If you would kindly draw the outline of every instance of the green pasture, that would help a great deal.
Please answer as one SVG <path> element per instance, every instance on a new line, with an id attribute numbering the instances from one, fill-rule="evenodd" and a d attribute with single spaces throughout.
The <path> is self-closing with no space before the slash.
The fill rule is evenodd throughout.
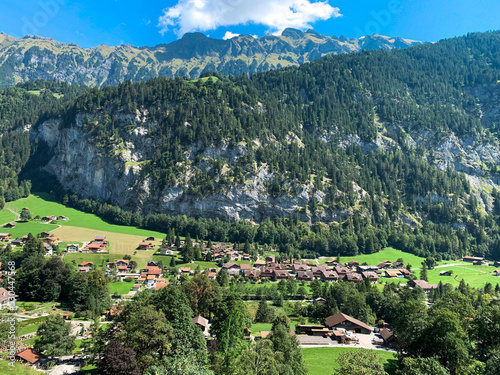
<path id="1" fill-rule="evenodd" d="M 58 225 L 80 227 L 104 231 L 135 235 L 146 237 L 152 236 L 161 238 L 165 237 L 165 234 L 133 227 L 116 225 L 108 223 L 93 214 L 85 213 L 72 208 L 67 207 L 54 201 L 49 194 L 43 193 L 37 193 L 6 204 L 6 209 L 7 207 L 19 213 L 24 207 L 28 207 L 33 217 L 38 216 L 42 217 L 47 216 L 65 216 L 70 220 L 64 221 L 58 221 Z M 0 212 L 11 212 L 5 209 Z M 13 230 L 8 232 L 13 233 Z"/>
<path id="2" fill-rule="evenodd" d="M 371 349 L 366 349 L 343 347 L 325 347 L 321 348 L 303 348 L 302 353 L 305 364 L 308 369 L 308 375 L 333 375 L 335 369 L 338 369 L 337 360 L 341 353 L 354 350 L 369 350 Z M 376 353 L 378 355 L 380 363 L 383 364 L 387 372 L 391 375 L 395 374 L 395 370 L 397 367 L 397 361 L 394 353 L 392 352 L 381 351 L 377 350 Z"/>

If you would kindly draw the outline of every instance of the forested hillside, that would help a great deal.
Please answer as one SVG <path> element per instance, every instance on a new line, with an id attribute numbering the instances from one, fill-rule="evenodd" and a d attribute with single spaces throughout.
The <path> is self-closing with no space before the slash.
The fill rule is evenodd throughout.
<path id="1" fill-rule="evenodd" d="M 301 66 L 234 78 L 207 73 L 197 80 L 156 78 L 149 81 L 88 90 L 75 99 L 76 90 L 61 97 L 52 94 L 45 109 L 36 110 L 36 98 L 22 87 L 2 91 L 2 96 L 17 91 L 25 105 L 33 109 L 33 118 L 22 120 L 12 114 L 9 129 L 16 134 L 31 122 L 31 145 L 38 145 L 29 162 L 19 162 L 23 178 L 31 179 L 38 189 L 52 190 L 69 204 L 119 223 L 141 225 L 162 232 L 174 227 L 177 233 L 221 241 L 257 242 L 277 245 L 284 252 L 314 252 L 324 255 L 371 253 L 389 245 L 421 255 L 456 258 L 469 253 L 499 256 L 497 216 L 500 212 L 495 183 L 499 176 L 497 166 L 500 149 L 497 134 L 498 114 L 494 110 L 498 95 L 500 33 L 494 32 L 467 36 L 395 51 L 373 51 L 325 57 Z"/>

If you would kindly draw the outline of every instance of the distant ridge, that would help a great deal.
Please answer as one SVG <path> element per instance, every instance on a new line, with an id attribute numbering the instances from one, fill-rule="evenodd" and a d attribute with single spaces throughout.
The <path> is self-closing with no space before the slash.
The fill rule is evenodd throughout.
<path id="1" fill-rule="evenodd" d="M 210 38 L 201 33 L 188 33 L 181 39 L 168 44 L 162 44 L 152 47 L 137 47 L 126 44 L 114 47 L 102 44 L 96 47 L 85 49 L 73 44 L 61 43 L 50 38 L 35 36 L 26 36 L 22 38 L 16 38 L 0 32 L 0 88 L 9 87 L 21 82 L 38 79 L 55 79 L 72 83 L 90 86 L 116 85 L 126 80 L 139 81 L 146 80 L 157 76 L 198 78 L 204 72 L 219 72 L 225 75 L 251 74 L 278 68 L 298 65 L 314 60 L 327 54 L 336 54 L 379 49 L 399 49 L 420 44 L 422 42 L 398 38 L 394 38 L 375 34 L 357 39 L 351 38 L 321 35 L 313 30 L 303 31 L 289 28 L 284 30 L 280 36 L 268 35 L 258 38 L 247 35 L 242 35 L 226 40 L 222 40 Z"/>

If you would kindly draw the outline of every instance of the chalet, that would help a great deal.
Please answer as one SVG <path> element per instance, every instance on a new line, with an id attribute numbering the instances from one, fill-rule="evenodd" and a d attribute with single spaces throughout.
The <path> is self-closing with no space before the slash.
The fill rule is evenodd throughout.
<path id="1" fill-rule="evenodd" d="M 357 283 L 363 281 L 363 279 L 361 275 L 356 273 L 348 273 L 350 274 L 346 274 L 342 279 L 344 281 L 349 282 L 353 282 Z"/>
<path id="2" fill-rule="evenodd" d="M 393 331 L 389 328 L 382 328 L 380 331 L 380 336 L 381 336 L 383 340 L 385 345 L 389 346 L 393 346 L 394 344 L 394 336 Z"/>
<path id="3" fill-rule="evenodd" d="M 365 266 L 359 266 L 357 267 L 357 271 L 361 273 L 363 272 L 367 272 L 371 271 L 375 272 L 379 270 L 378 266 L 372 266 L 369 265 Z"/>
<path id="4" fill-rule="evenodd" d="M 118 259 L 120 260 L 114 260 L 114 265 L 115 263 L 117 267 L 128 267 L 130 263 L 130 261 L 128 260 L 122 259 Z"/>
<path id="5" fill-rule="evenodd" d="M 267 265 L 266 261 L 262 260 L 256 260 L 254 264 L 254 268 L 259 268 Z"/>
<path id="6" fill-rule="evenodd" d="M 479 257 L 465 256 L 462 260 L 466 262 L 483 261 L 484 261 L 484 258 L 483 257 Z"/>
<path id="7" fill-rule="evenodd" d="M 258 279 L 260 275 L 260 271 L 258 270 L 245 270 L 243 274 L 245 278 L 251 278 Z"/>
<path id="8" fill-rule="evenodd" d="M 276 260 L 275 256 L 267 256 L 265 259 L 266 262 L 269 263 L 275 263 L 276 261 Z"/>
<path id="9" fill-rule="evenodd" d="M 167 282 L 156 282 L 155 285 L 155 290 L 159 290 L 164 288 L 168 286 L 171 283 Z"/>
<path id="10" fill-rule="evenodd" d="M 128 267 L 126 266 L 117 266 L 117 272 L 120 273 L 127 273 L 128 271 Z"/>
<path id="11" fill-rule="evenodd" d="M 149 236 L 151 237 L 147 237 L 146 240 L 147 241 L 155 241 L 155 237 Z"/>
<path id="12" fill-rule="evenodd" d="M 154 245 L 150 242 L 141 242 L 138 247 L 141 250 L 148 250 L 152 248 L 153 246 Z"/>
<path id="13" fill-rule="evenodd" d="M 62 215 L 61 215 L 57 217 L 57 220 L 61 221 L 65 221 L 69 219 L 68 218 Z"/>
<path id="14" fill-rule="evenodd" d="M 93 265 L 93 262 L 83 262 L 78 265 L 78 270 L 81 272 L 88 272 L 92 269 Z"/>
<path id="15" fill-rule="evenodd" d="M 337 313 L 337 314 L 330 316 L 325 319 L 325 326 L 330 329 L 341 328 L 354 331 L 357 333 L 367 334 L 371 333 L 373 329 L 361 321 L 342 313 Z"/>
<path id="16" fill-rule="evenodd" d="M 304 264 L 298 263 L 300 264 L 293 264 L 292 269 L 292 273 L 295 273 L 308 271 L 308 266 Z"/>
<path id="17" fill-rule="evenodd" d="M 347 263 L 346 266 L 351 268 L 355 268 L 359 266 L 359 262 L 353 261 L 351 261 Z"/>
<path id="18" fill-rule="evenodd" d="M 251 270 L 251 266 L 248 264 L 241 264 L 240 267 L 240 273 L 243 274 L 244 274 L 245 271 L 250 270 Z"/>
<path id="19" fill-rule="evenodd" d="M 222 265 L 224 266 L 222 268 L 227 270 L 232 269 L 239 269 L 239 265 L 235 262 L 228 262 Z"/>
<path id="20" fill-rule="evenodd" d="M 250 261 L 250 255 L 248 254 L 243 254 L 242 259 L 245 261 Z"/>
<path id="21" fill-rule="evenodd" d="M 368 272 L 362 272 L 361 274 L 364 280 L 369 279 L 371 283 L 372 282 L 376 282 L 378 280 L 378 276 L 376 272 L 370 271 L 366 271 Z"/>
<path id="22" fill-rule="evenodd" d="M 440 276 L 451 276 L 453 272 L 454 271 L 449 270 L 447 271 L 442 271 L 440 272 Z"/>
<path id="23" fill-rule="evenodd" d="M 153 287 L 155 283 L 156 275 L 150 275 L 148 274 L 146 278 L 146 287 Z"/>
<path id="24" fill-rule="evenodd" d="M 209 321 L 205 318 L 199 315 L 192 319 L 193 323 L 194 324 L 201 328 L 203 332 L 207 331 L 207 330 L 209 327 Z"/>
<path id="25" fill-rule="evenodd" d="M 42 357 L 42 355 L 38 352 L 31 348 L 27 348 L 15 354 L 15 358 L 22 363 L 26 363 L 30 365 L 31 366 L 36 366 L 39 362 Z"/>
<path id="26" fill-rule="evenodd" d="M 13 236 L 9 233 L 0 233 L 0 240 L 5 241 L 10 240 L 12 237 Z"/>
<path id="27" fill-rule="evenodd" d="M 48 244 L 59 244 L 60 242 L 60 238 L 58 237 L 51 236 L 49 237 L 44 238 L 44 242 Z"/>
<path id="28" fill-rule="evenodd" d="M 323 272 L 328 271 L 330 271 L 329 270 L 328 266 L 326 269 L 322 267 L 319 267 L 315 266 L 311 268 L 311 272 L 313 272 L 313 274 L 316 278 L 320 278 L 323 274 Z"/>
<path id="29" fill-rule="evenodd" d="M 25 242 L 28 240 L 28 236 L 26 235 L 25 234 L 22 238 L 22 241 Z"/>
<path id="30" fill-rule="evenodd" d="M 347 274 L 350 273 L 350 270 L 346 267 L 342 265 L 338 264 L 334 267 L 333 271 L 334 270 L 339 276 L 339 277 L 343 277 Z"/>
<path id="31" fill-rule="evenodd" d="M 105 249 L 105 248 L 102 244 L 94 242 L 87 245 L 87 249 L 91 252 L 97 252 L 104 251 Z"/>
<path id="32" fill-rule="evenodd" d="M 154 267 L 146 267 L 147 274 L 150 275 L 160 276 L 162 272 L 161 268 L 152 266 Z M 189 268 L 188 269 L 189 271 Z"/>
<path id="33" fill-rule="evenodd" d="M 45 252 L 45 256 L 51 256 L 53 252 L 53 249 L 51 245 L 47 243 L 43 243 L 43 245 L 45 249 L 46 253 Z"/>
<path id="34" fill-rule="evenodd" d="M 398 278 L 403 277 L 403 274 L 398 270 L 385 270 L 384 276 L 388 278 Z"/>
<path id="35" fill-rule="evenodd" d="M 395 261 L 397 262 L 395 262 L 390 266 L 393 268 L 400 268 L 404 267 L 404 264 L 401 262 Z"/>
<path id="36" fill-rule="evenodd" d="M 289 272 L 288 270 L 279 270 L 275 269 L 273 272 L 273 276 L 272 278 L 277 281 L 278 280 L 284 279 L 288 279 L 290 277 Z"/>
<path id="37" fill-rule="evenodd" d="M 386 269 L 391 267 L 392 263 L 388 261 L 385 261 L 381 263 L 376 266 L 380 269 Z"/>
<path id="38" fill-rule="evenodd" d="M 80 248 L 78 244 L 67 244 L 66 248 L 66 252 L 69 253 L 71 253 L 78 252 Z"/>
<path id="39" fill-rule="evenodd" d="M 402 274 L 404 278 L 408 278 L 410 276 L 411 272 L 409 270 L 405 269 L 401 269 L 399 270 L 401 274 Z"/>
<path id="40" fill-rule="evenodd" d="M 240 274 L 240 269 L 238 268 L 231 268 L 227 270 L 228 275 L 231 276 L 235 276 Z"/>
<path id="41" fill-rule="evenodd" d="M 474 265 L 487 265 L 488 263 L 487 261 L 483 260 L 476 260 L 471 263 Z"/>
<path id="42" fill-rule="evenodd" d="M 500 270 L 495 270 L 494 272 L 494 276 L 500 276 Z"/>
<path id="43" fill-rule="evenodd" d="M 339 280 L 339 276 L 335 271 L 327 270 L 323 270 L 320 275 L 320 279 L 323 281 L 329 281 L 327 282 L 337 281 Z"/>
<path id="44" fill-rule="evenodd" d="M 298 271 L 297 274 L 296 279 L 300 281 L 309 282 L 311 282 L 314 278 L 314 276 L 312 272 L 310 271 Z"/>
<path id="45" fill-rule="evenodd" d="M 296 334 L 304 334 L 316 336 L 322 336 L 326 333 L 328 333 L 328 328 L 322 325 L 313 325 L 298 324 L 295 328 Z"/>
<path id="46" fill-rule="evenodd" d="M 236 260 L 239 259 L 239 255 L 238 252 L 234 251 L 228 251 L 227 253 L 226 251 L 226 256 L 230 259 Z"/>
<path id="47" fill-rule="evenodd" d="M 106 239 L 106 236 L 102 235 L 97 235 L 94 237 L 94 241 L 97 242 L 99 242 L 104 243 Z"/>
<path id="48" fill-rule="evenodd" d="M 283 270 L 285 269 L 285 265 L 284 264 L 276 263 L 271 263 L 270 262 L 269 267 L 279 270 Z"/>
<path id="49" fill-rule="evenodd" d="M 336 259 L 334 258 L 332 258 L 328 260 L 327 259 L 325 263 L 329 265 L 332 265 L 336 263 Z"/>
<path id="50" fill-rule="evenodd" d="M 3 226 L 6 228 L 15 228 L 15 223 L 13 222 L 9 223 L 8 223 Z"/>
<path id="51" fill-rule="evenodd" d="M 49 232 L 44 232 L 46 231 L 40 233 L 40 235 L 41 238 L 46 238 L 51 237 L 51 233 Z"/>
<path id="52" fill-rule="evenodd" d="M 275 268 L 269 267 L 261 267 L 260 270 L 260 275 L 262 279 L 262 277 L 269 278 L 273 278 L 274 274 L 273 275 L 274 269 Z"/>
<path id="53" fill-rule="evenodd" d="M 12 245 L 17 246 L 21 246 L 23 245 L 23 241 L 19 239 L 14 239 L 16 240 L 12 240 L 11 243 Z"/>
<path id="54" fill-rule="evenodd" d="M 209 272 L 208 274 L 208 278 L 211 280 L 216 280 L 217 273 L 215 272 Z"/>
<path id="55" fill-rule="evenodd" d="M 141 284 L 137 283 L 138 284 L 134 284 L 132 288 L 133 291 L 137 291 L 140 290 L 141 286 Z"/>
<path id="56" fill-rule="evenodd" d="M 164 255 L 173 255 L 174 253 L 174 251 L 172 249 L 168 248 L 161 248 L 158 250 L 159 254 Z"/>
<path id="57" fill-rule="evenodd" d="M 190 267 L 180 267 L 179 269 L 179 273 L 184 274 L 189 274 L 191 270 Z"/>
<path id="58" fill-rule="evenodd" d="M 421 287 L 426 293 L 430 292 L 430 290 L 439 288 L 438 287 L 438 284 L 430 284 L 427 282 L 423 280 L 410 280 L 408 283 L 409 286 L 413 288 Z"/>
<path id="59" fill-rule="evenodd" d="M 41 218 L 41 221 L 45 221 L 45 222 L 49 221 L 56 220 L 56 216 L 45 216 Z"/>

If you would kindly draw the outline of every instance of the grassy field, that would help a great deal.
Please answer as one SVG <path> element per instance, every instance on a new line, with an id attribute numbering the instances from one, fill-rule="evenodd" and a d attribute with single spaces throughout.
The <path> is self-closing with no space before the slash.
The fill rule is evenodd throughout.
<path id="1" fill-rule="evenodd" d="M 132 288 L 134 284 L 133 282 L 115 282 L 109 284 L 109 289 L 111 294 L 115 293 L 116 292 L 122 295 L 127 294 L 129 293 Z"/>
<path id="2" fill-rule="evenodd" d="M 6 210 L 2 210 L 1 212 L 0 210 L 0 225 L 3 224 L 11 222 L 15 220 L 17 220 L 17 216 L 13 213 L 10 211 Z M 6 230 L 8 229 L 7 227 Z"/>
<path id="3" fill-rule="evenodd" d="M 351 257 L 341 256 L 340 263 L 346 263 L 352 261 L 356 261 L 361 264 L 365 262 L 370 265 L 377 265 L 382 262 L 387 260 L 393 262 L 402 257 L 404 264 L 410 263 L 414 267 L 419 267 L 424 258 L 389 247 L 377 253 L 369 254 L 364 254 L 356 256 Z M 324 263 L 330 258 L 319 260 L 319 263 Z"/>
<path id="4" fill-rule="evenodd" d="M 332 375 L 335 368 L 338 369 L 338 365 L 336 361 L 340 354 L 347 351 L 358 350 L 371 350 L 369 349 L 350 348 L 338 347 L 334 347 L 330 348 L 308 348 L 302 349 L 303 358 L 306 366 L 308 369 L 308 375 Z M 392 375 L 395 373 L 396 359 L 394 353 L 382 351 L 376 351 L 376 354 L 380 357 L 380 361 L 385 367 L 387 372 Z"/>
<path id="5" fill-rule="evenodd" d="M 12 238 L 20 238 L 24 235 L 31 233 L 35 236 L 40 233 L 45 231 L 50 232 L 58 228 L 58 225 L 48 224 L 37 222 L 17 222 L 15 228 L 0 228 L 4 233 L 8 233 L 12 234 Z M 56 236 L 58 234 L 54 233 Z"/>
<path id="6" fill-rule="evenodd" d="M 54 201 L 48 194 L 42 193 L 35 194 L 6 204 L 6 207 L 19 212 L 25 207 L 29 208 L 33 217 L 38 216 L 42 217 L 51 215 L 56 216 L 65 216 L 70 220 L 64 221 L 58 221 L 59 224 L 65 226 L 73 226 L 103 231 L 135 235 L 140 236 L 145 238 L 151 236 L 164 238 L 165 234 L 133 227 L 122 226 L 108 223 L 94 215 L 82 212 L 65 206 Z M 3 211 L 10 212 L 5 209 Z"/>
<path id="7" fill-rule="evenodd" d="M 31 333 L 33 333 L 37 331 L 40 324 L 33 324 L 28 326 L 27 326 L 20 329 L 19 336 L 25 335 Z"/>
<path id="8" fill-rule="evenodd" d="M 84 261 L 93 262 L 95 267 L 101 268 L 105 266 L 108 262 L 112 262 L 115 256 L 118 260 L 124 256 L 122 255 L 114 255 L 112 256 L 109 254 L 93 254 L 71 253 L 64 256 L 64 263 L 71 263 L 73 262 L 77 265 Z"/>
<path id="9" fill-rule="evenodd" d="M 42 373 L 38 371 L 34 370 L 17 362 L 15 363 L 15 367 L 11 367 L 9 364 L 9 361 L 5 360 L 0 360 L 0 374 L 4 374 L 6 375 L 10 374 L 14 375 L 39 375 Z"/>
<path id="10" fill-rule="evenodd" d="M 472 287 L 483 287 L 485 283 L 490 282 L 493 286 L 500 282 L 500 278 L 492 275 L 496 268 L 492 266 L 474 266 L 469 263 L 462 262 L 465 264 L 443 268 L 436 268 L 428 271 L 429 282 L 435 284 L 441 281 L 444 283 L 449 283 L 455 286 L 458 286 L 461 279 L 462 279 Z M 439 273 L 445 270 L 452 270 L 453 274 L 450 276 L 440 276 Z"/>

